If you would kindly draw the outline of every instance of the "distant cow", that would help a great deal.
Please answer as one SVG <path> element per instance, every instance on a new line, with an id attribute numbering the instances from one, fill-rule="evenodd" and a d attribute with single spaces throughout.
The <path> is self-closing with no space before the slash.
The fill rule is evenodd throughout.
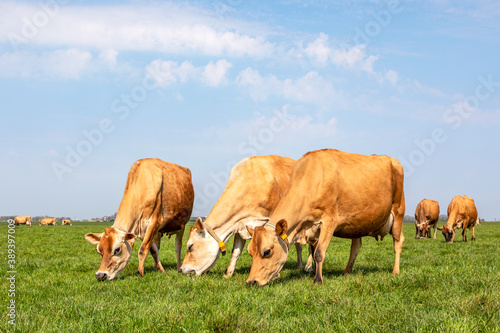
<path id="1" fill-rule="evenodd" d="M 129 172 L 125 189 L 114 224 L 102 233 L 89 233 L 85 235 L 86 240 L 93 244 L 97 244 L 97 251 L 103 257 L 99 269 L 94 276 L 99 280 L 112 280 L 125 268 L 131 257 L 133 244 L 138 236 L 143 241 L 138 253 L 139 259 L 138 273 L 144 277 L 144 264 L 149 251 L 153 257 L 156 269 L 164 271 L 159 258 L 160 241 L 163 234 L 176 234 L 175 247 L 177 258 L 177 269 L 180 268 L 182 240 L 185 224 L 189 221 L 193 206 L 194 194 L 190 170 L 184 167 L 157 159 L 141 159 L 134 163 Z"/>
<path id="2" fill-rule="evenodd" d="M 68 225 L 72 226 L 71 220 L 67 219 L 63 219 L 62 222 L 61 226 L 62 225 Z"/>
<path id="3" fill-rule="evenodd" d="M 39 226 L 43 226 L 54 225 L 55 227 L 56 223 L 56 218 L 43 218 L 39 224 Z"/>
<path id="4" fill-rule="evenodd" d="M 187 250 L 180 272 L 186 274 L 193 272 L 197 275 L 204 273 L 214 266 L 228 238 L 234 234 L 234 244 L 230 262 L 224 277 L 229 277 L 233 275 L 236 263 L 247 240 L 251 238 L 245 226 L 261 226 L 267 223 L 269 217 L 276 207 L 280 199 L 284 194 L 287 187 L 295 160 L 275 155 L 248 157 L 236 164 L 231 171 L 226 187 L 204 222 L 199 218 L 195 221 L 195 226 L 191 228 L 189 238 L 186 244 Z M 297 252 L 298 259 L 297 266 L 302 267 L 301 245 L 297 245 Z"/>
<path id="5" fill-rule="evenodd" d="M 404 178 L 403 168 L 397 160 L 386 156 L 368 156 L 343 152 L 331 148 L 307 153 L 298 160 L 294 166 L 287 190 L 272 215 L 269 224 L 262 227 L 247 228 L 252 237 L 248 250 L 253 259 L 247 284 L 264 285 L 278 276 L 287 259 L 289 251 L 289 239 L 294 240 L 296 234 L 307 228 L 320 224 L 319 239 L 315 247 L 314 256 L 316 269 L 315 283 L 323 283 L 322 266 L 328 246 L 333 236 L 352 239 L 351 252 L 344 274 L 351 273 L 354 262 L 361 246 L 361 236 L 383 237 L 392 233 L 395 258 L 393 274 L 399 274 L 400 259 L 404 238 L 402 228 L 405 207 L 403 182 Z"/>
<path id="6" fill-rule="evenodd" d="M 472 229 L 472 241 L 476 240 L 474 234 L 477 221 L 477 210 L 473 199 L 464 195 L 463 197 L 459 196 L 455 196 L 451 201 L 448 207 L 448 220 L 446 225 L 438 228 L 443 234 L 447 243 L 453 243 L 455 235 L 455 228 L 462 228 L 463 241 L 466 242 L 466 232 L 467 228 Z"/>
<path id="7" fill-rule="evenodd" d="M 31 216 L 18 216 L 14 218 L 15 225 L 17 226 L 21 224 L 25 224 L 29 226 L 31 226 Z"/>
<path id="8" fill-rule="evenodd" d="M 422 238 L 431 237 L 431 228 L 435 228 L 434 229 L 433 239 L 436 239 L 437 225 L 439 218 L 439 213 L 440 211 L 438 202 L 434 200 L 427 199 L 423 199 L 417 206 L 415 213 L 415 222 L 416 232 L 415 239 Z"/>

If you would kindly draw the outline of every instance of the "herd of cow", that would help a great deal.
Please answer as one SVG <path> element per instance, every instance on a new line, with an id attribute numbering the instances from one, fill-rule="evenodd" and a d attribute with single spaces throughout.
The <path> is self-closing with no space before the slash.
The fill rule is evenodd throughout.
<path id="1" fill-rule="evenodd" d="M 139 261 L 138 273 L 144 277 L 144 263 L 148 254 L 152 255 L 156 269 L 164 271 L 158 255 L 163 234 L 176 234 L 175 248 L 179 273 L 200 275 L 214 266 L 220 254 L 226 255 L 225 242 L 234 234 L 234 243 L 230 261 L 224 276 L 231 277 L 246 241 L 250 239 L 248 251 L 253 258 L 247 285 L 264 285 L 278 276 L 287 259 L 291 243 L 297 247 L 297 267 L 302 268 L 302 245 L 309 244 L 309 257 L 304 270 L 311 271 L 315 265 L 315 283 L 323 283 L 322 268 L 326 251 L 333 236 L 352 239 L 350 254 L 344 274 L 350 274 L 365 235 L 383 239 L 388 233 L 392 235 L 395 254 L 393 274 L 399 274 L 400 257 L 404 241 L 402 227 L 405 210 L 403 166 L 395 159 L 387 156 L 354 154 L 331 149 L 307 152 L 299 160 L 273 155 L 248 157 L 236 164 L 231 171 L 227 185 L 205 221 L 199 217 L 189 232 L 186 255 L 181 265 L 181 248 L 185 225 L 190 218 L 195 198 L 190 169 L 158 159 L 141 159 L 134 163 L 129 172 L 125 189 L 114 224 L 100 233 L 89 233 L 85 235 L 86 240 L 97 245 L 97 252 L 103 257 L 95 278 L 101 281 L 114 279 L 126 266 L 131 257 L 136 238 L 143 240 L 138 253 Z M 462 228 L 463 241 L 466 241 L 466 228 L 472 228 L 474 241 L 474 228 L 478 220 L 474 200 L 465 197 L 454 197 L 449 206 L 447 224 L 440 228 L 447 242 L 453 242 L 456 228 Z M 424 199 L 419 204 L 415 213 L 416 238 L 430 235 L 430 229 L 437 226 L 439 207 L 436 201 Z"/>
<path id="2" fill-rule="evenodd" d="M 31 226 L 31 216 L 16 216 L 14 220 L 14 224 L 17 226 L 21 224 L 25 224 L 29 226 Z M 39 226 L 57 225 L 56 224 L 56 218 L 44 218 L 40 221 Z M 61 222 L 61 225 L 68 225 L 72 226 L 71 220 L 67 219 L 63 219 Z"/>

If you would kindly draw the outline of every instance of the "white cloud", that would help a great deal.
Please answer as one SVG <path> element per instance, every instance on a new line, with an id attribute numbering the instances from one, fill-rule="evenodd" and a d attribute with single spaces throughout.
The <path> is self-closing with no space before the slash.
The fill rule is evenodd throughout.
<path id="1" fill-rule="evenodd" d="M 373 73 L 373 64 L 378 58 L 378 56 L 371 55 L 369 56 L 366 55 L 366 45 L 357 45 L 350 48 L 344 49 L 338 49 L 334 50 L 331 58 L 334 63 L 343 67 Z"/>
<path id="2" fill-rule="evenodd" d="M 379 56 L 367 55 L 366 50 L 366 45 L 342 46 L 329 42 L 329 35 L 322 33 L 320 33 L 319 37 L 312 42 L 308 43 L 304 49 L 300 47 L 292 51 L 296 53 L 295 57 L 301 59 L 303 54 L 314 64 L 323 66 L 329 64 L 334 64 L 343 68 L 345 68 L 373 73 L 373 65 Z"/>
<path id="3" fill-rule="evenodd" d="M 258 71 L 251 68 L 247 68 L 239 73 L 235 81 L 240 87 L 248 89 L 250 96 L 256 101 L 265 101 L 268 97 L 273 96 L 283 97 L 290 100 L 315 104 L 323 106 L 328 106 L 342 99 L 341 95 L 333 86 L 333 84 L 314 71 L 309 72 L 302 77 L 295 79 L 288 78 L 283 80 L 278 79 L 275 75 L 262 76 Z"/>
<path id="4" fill-rule="evenodd" d="M 399 73 L 393 70 L 388 70 L 384 75 L 384 79 L 388 81 L 393 85 L 396 86 L 398 82 L 399 78 Z"/>
<path id="5" fill-rule="evenodd" d="M 5 53 L 0 56 L 0 77 L 14 77 L 19 76 L 25 78 L 36 77 L 44 79 L 60 78 L 65 79 L 77 79 L 91 67 L 92 56 L 89 52 L 74 48 L 66 50 L 58 50 L 44 53 L 39 55 L 29 52 L 21 52 Z"/>
<path id="6" fill-rule="evenodd" d="M 226 82 L 226 76 L 227 72 L 233 65 L 224 59 L 216 62 L 215 64 L 211 61 L 205 67 L 203 71 L 202 76 L 203 80 L 210 86 L 217 86 Z"/>
<path id="7" fill-rule="evenodd" d="M 127 51 L 149 51 L 173 54 L 199 54 L 209 56 L 272 58 L 290 57 L 296 60 L 306 59 L 315 64 L 325 65 L 332 64 L 347 68 L 371 72 L 377 56 L 367 55 L 365 45 L 360 45 L 344 47 L 330 41 L 328 34 L 320 33 L 318 37 L 304 46 L 290 47 L 286 45 L 302 45 L 303 41 L 291 40 L 278 43 L 269 40 L 269 35 L 275 35 L 273 28 L 265 27 L 258 23 L 227 19 L 223 21 L 213 15 L 213 12 L 191 5 L 168 2 L 164 3 L 109 5 L 94 5 L 80 6 L 69 4 L 60 5 L 48 15 L 41 4 L 20 4 L 7 1 L 0 4 L 0 43 L 10 43 L 12 47 L 31 45 L 56 48 L 74 48 L 96 50 L 101 50 L 102 59 L 107 60 L 112 65 L 116 60 L 116 52 Z M 34 18 L 38 12 L 47 16 L 47 21 L 42 24 L 35 24 Z M 13 36 L 18 38 L 22 45 L 12 45 Z"/>
<path id="8" fill-rule="evenodd" d="M 273 45 L 262 36 L 239 31 L 240 23 L 227 20 L 223 26 L 212 13 L 187 4 L 163 3 L 153 3 L 146 5 L 127 4 L 123 5 L 100 5 L 80 6 L 68 4 L 61 5 L 49 16 L 41 4 L 20 4 L 8 1 L 0 3 L 0 42 L 9 43 L 14 47 L 19 47 L 25 44 L 53 47 L 75 47 L 80 48 L 144 51 L 156 51 L 177 54 L 181 54 L 194 52 L 214 56 L 218 55 L 247 56 L 269 56 L 273 51 Z M 33 18 L 37 12 L 48 19 L 44 24 L 37 24 Z"/>
<path id="9" fill-rule="evenodd" d="M 102 51 L 101 51 L 99 55 L 99 59 L 100 59 L 112 70 L 116 69 L 117 62 L 116 58 L 118 54 L 118 51 L 111 49 L 106 49 Z"/>
<path id="10" fill-rule="evenodd" d="M 332 52 L 331 47 L 327 45 L 328 39 L 328 35 L 320 32 L 320 36 L 314 41 L 308 44 L 306 48 L 304 49 L 304 53 L 309 57 L 318 62 L 323 64 L 327 62 L 330 57 Z"/>
<path id="11" fill-rule="evenodd" d="M 249 93 L 252 99 L 256 101 L 264 101 L 271 95 L 278 95 L 282 89 L 282 82 L 273 75 L 269 75 L 263 78 L 258 71 L 248 67 L 239 73 L 236 79 L 237 84 L 242 87 L 248 88 Z"/>
<path id="12" fill-rule="evenodd" d="M 213 87 L 226 83 L 227 81 L 226 75 L 232 64 L 224 59 L 218 61 L 214 64 L 211 60 L 206 66 L 195 66 L 189 61 L 185 61 L 180 64 L 174 61 L 165 61 L 158 59 L 153 61 L 146 67 L 146 71 L 150 77 L 156 80 L 159 85 L 165 87 L 178 82 L 182 83 L 186 83 L 190 81 L 199 81 Z"/>

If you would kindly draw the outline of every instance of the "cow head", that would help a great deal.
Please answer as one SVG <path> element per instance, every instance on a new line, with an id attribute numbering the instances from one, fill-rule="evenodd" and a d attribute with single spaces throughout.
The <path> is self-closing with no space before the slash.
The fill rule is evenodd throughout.
<path id="1" fill-rule="evenodd" d="M 101 281 L 114 279 L 126 266 L 131 257 L 132 252 L 132 248 L 137 236 L 131 233 L 124 232 L 112 227 L 107 227 L 103 233 L 89 233 L 84 236 L 86 240 L 93 244 L 97 244 L 97 252 L 103 257 L 99 269 L 94 276 Z"/>
<path id="2" fill-rule="evenodd" d="M 186 244 L 187 248 L 187 252 L 183 261 L 182 265 L 179 270 L 180 273 L 187 274 L 193 272 L 198 276 L 212 268 L 215 264 L 220 252 L 220 248 L 217 242 L 207 231 L 200 217 L 195 221 L 195 226 L 190 229 L 189 239 Z"/>
<path id="3" fill-rule="evenodd" d="M 442 226 L 444 227 L 439 227 L 436 229 L 441 230 L 442 230 L 442 234 L 443 234 L 447 243 L 453 243 L 453 240 L 455 236 L 455 233 L 454 228 L 451 227 L 447 225 Z"/>
<path id="4" fill-rule="evenodd" d="M 271 230 L 265 227 L 257 227 L 254 229 L 248 226 L 246 227 L 252 238 L 248 247 L 248 250 L 253 259 L 250 271 L 249 277 L 246 281 L 247 285 L 252 285 L 257 284 L 261 286 L 265 285 L 271 280 L 279 276 L 279 273 L 287 259 L 288 255 L 288 248 L 282 238 L 284 238 L 288 229 L 286 220 L 280 220 L 276 225 L 275 230 Z"/>
<path id="5" fill-rule="evenodd" d="M 419 225 L 419 236 L 421 239 L 425 239 L 428 231 L 430 230 L 430 228 L 429 224 L 425 223 L 423 223 Z"/>

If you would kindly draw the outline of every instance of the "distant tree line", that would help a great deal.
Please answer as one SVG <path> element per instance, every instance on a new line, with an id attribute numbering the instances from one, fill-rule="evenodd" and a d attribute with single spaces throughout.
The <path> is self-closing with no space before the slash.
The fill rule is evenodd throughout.
<path id="1" fill-rule="evenodd" d="M 405 215 L 403 222 L 409 222 L 414 223 L 415 221 L 415 216 Z M 446 214 L 440 214 L 439 217 L 439 221 L 444 221 L 445 223 L 448 219 Z"/>
<path id="2" fill-rule="evenodd" d="M 116 218 L 117 213 L 115 211 L 115 213 L 111 215 L 98 218 L 86 219 L 83 221 L 114 221 Z M 55 216 L 49 216 L 45 215 L 43 216 L 32 216 L 31 219 L 32 222 L 39 222 L 44 218 L 52 218 Z M 18 215 L 11 215 L 9 216 L 0 216 L 0 221 L 7 221 L 11 219 L 13 220 L 16 216 L 20 216 Z M 56 217 L 56 221 L 58 222 L 62 222 L 62 220 L 67 219 L 74 221 L 76 219 L 73 219 L 69 217 Z"/>

